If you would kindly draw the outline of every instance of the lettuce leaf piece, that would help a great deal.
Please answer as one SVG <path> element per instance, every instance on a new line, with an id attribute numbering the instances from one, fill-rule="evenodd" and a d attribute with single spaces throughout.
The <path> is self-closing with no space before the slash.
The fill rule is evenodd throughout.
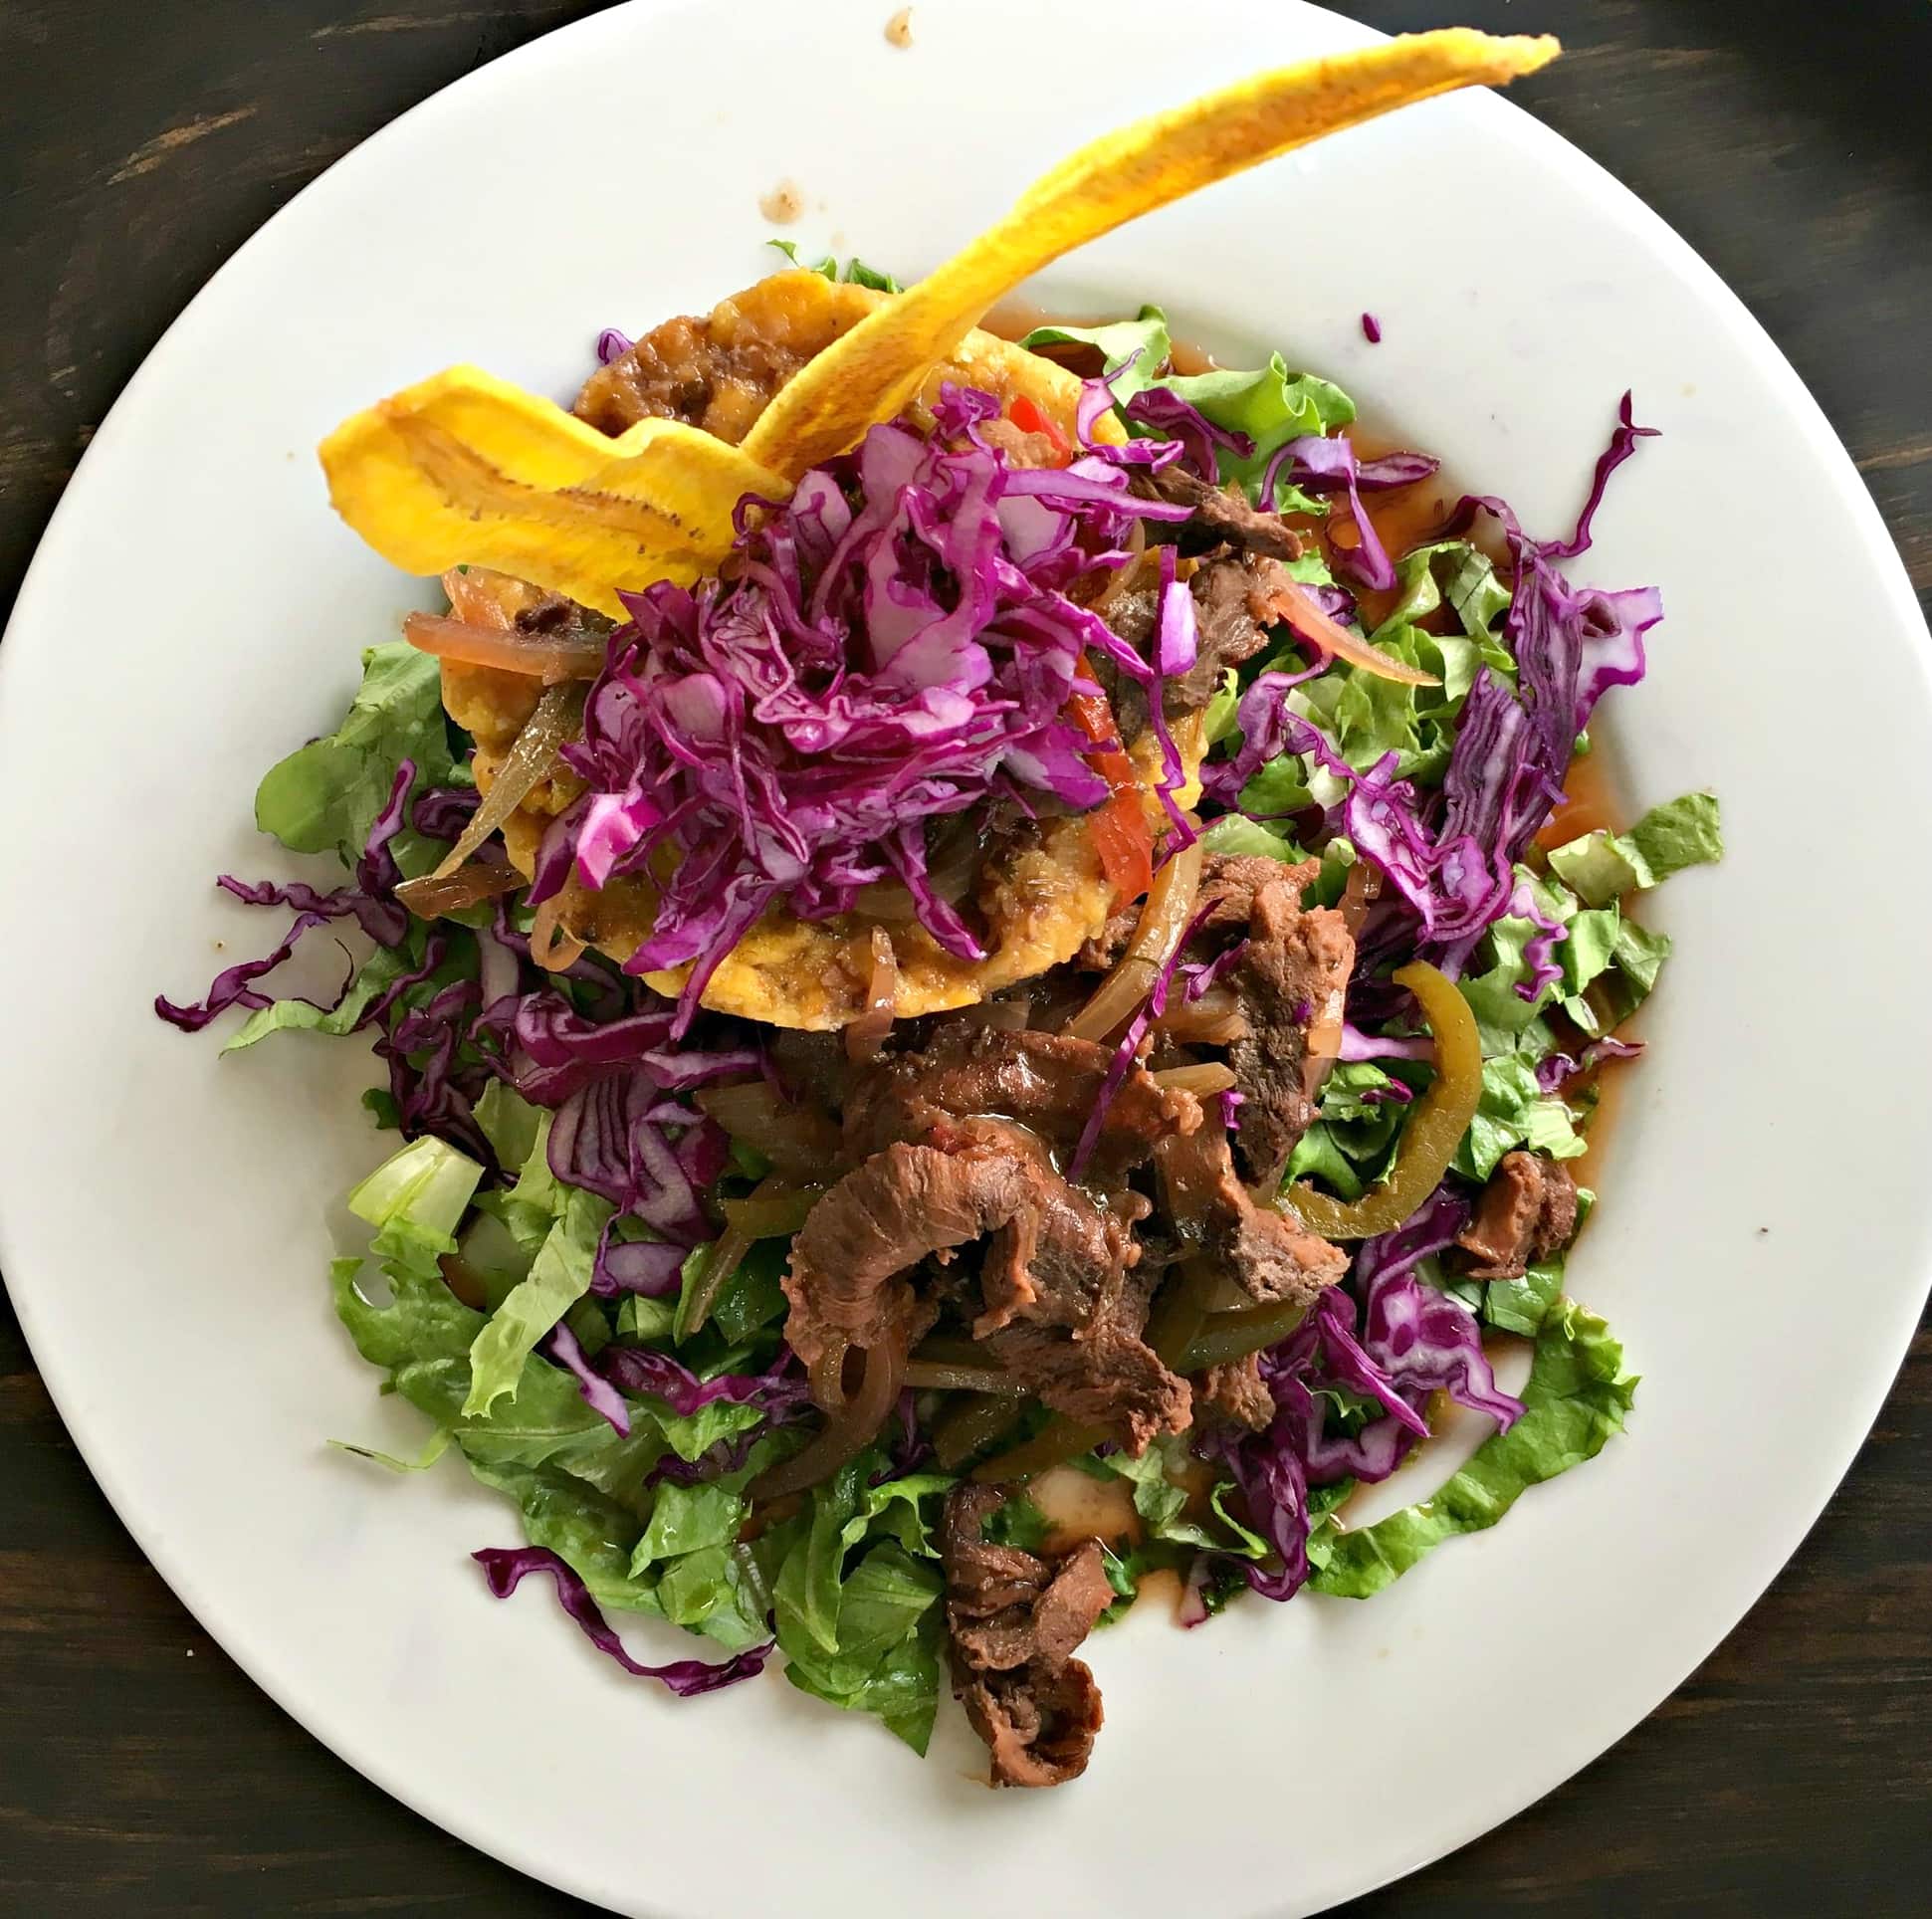
<path id="1" fill-rule="evenodd" d="M 1576 1130 L 1575 1119 L 1563 1100 L 1538 1088 L 1533 1061 L 1515 1051 L 1484 1061 L 1482 1090 L 1476 1115 L 1452 1163 L 1454 1170 L 1479 1182 L 1485 1181 L 1506 1153 L 1521 1145 L 1560 1160 L 1582 1156 L 1587 1144 Z"/>
<path id="2" fill-rule="evenodd" d="M 615 1325 L 616 1338 L 628 1343 L 640 1345 L 666 1342 L 671 1338 L 677 1303 L 669 1298 L 652 1298 L 636 1294 L 627 1294 L 620 1303 Z"/>
<path id="3" fill-rule="evenodd" d="M 1016 344 L 1029 350 L 1047 345 L 1079 343 L 1096 348 L 1102 355 L 1104 373 L 1110 376 L 1127 369 L 1112 385 L 1117 404 L 1122 404 L 1139 392 L 1156 383 L 1172 348 L 1164 311 L 1158 306 L 1144 304 L 1135 320 L 1124 320 L 1087 327 L 1048 323 L 1029 330 Z"/>
<path id="4" fill-rule="evenodd" d="M 468 1206 L 485 1170 L 475 1161 L 434 1137 L 423 1137 L 402 1148 L 351 1189 L 344 1200 L 350 1211 L 376 1228 L 370 1252 L 393 1277 L 416 1276 L 441 1282 L 437 1259 L 456 1250 L 455 1230 Z"/>
<path id="5" fill-rule="evenodd" d="M 939 1551 L 935 1536 L 940 1522 L 939 1503 L 958 1482 L 957 1475 L 940 1472 L 910 1473 L 863 1490 L 857 1508 L 841 1531 L 842 1544 L 851 1547 L 867 1536 L 891 1538 L 912 1556 L 938 1559 Z"/>
<path id="6" fill-rule="evenodd" d="M 1358 1198 L 1366 1188 L 1366 1182 L 1341 1148 L 1334 1134 L 1326 1124 L 1318 1121 L 1303 1135 L 1291 1157 L 1284 1182 L 1290 1184 L 1311 1176 L 1347 1202 Z"/>
<path id="7" fill-rule="evenodd" d="M 801 260 L 796 242 L 774 237 L 765 242 L 768 246 L 782 253 L 792 265 L 819 274 L 828 281 L 855 284 L 877 291 L 895 294 L 903 292 L 903 287 L 890 275 L 871 268 L 856 257 L 849 258 L 841 269 L 835 257 L 829 254 L 815 261 Z"/>
<path id="8" fill-rule="evenodd" d="M 1694 790 L 1650 809 L 1631 828 L 1627 838 L 1652 886 L 1688 867 L 1720 861 L 1723 851 L 1720 806 L 1714 793 Z"/>
<path id="9" fill-rule="evenodd" d="M 810 1527 L 790 1546 L 773 1586 L 774 1623 L 791 1684 L 844 1709 L 874 1713 L 899 1737 L 923 1755 L 929 1738 L 940 1686 L 937 1601 L 944 1587 L 940 1570 L 891 1539 L 870 1545 L 847 1575 L 847 1532 L 858 1522 L 853 1541 L 863 1536 L 866 1506 L 887 1487 L 866 1488 L 863 1478 L 878 1456 L 868 1453 L 815 1490 Z"/>
<path id="10" fill-rule="evenodd" d="M 1151 1541 L 1259 1558 L 1265 1556 L 1268 1546 L 1227 1515 L 1220 1495 L 1232 1489 L 1232 1481 L 1221 1481 L 1210 1497 L 1210 1509 L 1226 1530 L 1219 1530 L 1185 1516 L 1189 1495 L 1178 1476 L 1188 1468 L 1189 1455 L 1183 1438 L 1170 1433 L 1156 1439 L 1139 1460 L 1117 1452 L 1094 1461 L 1109 1474 L 1131 1481 L 1133 1502 Z"/>
<path id="11" fill-rule="evenodd" d="M 631 1557 L 630 1572 L 640 1577 L 650 1566 L 704 1549 L 735 1544 L 747 1509 L 739 1482 L 744 1475 L 734 1474 L 725 1479 L 686 1486 L 666 1481 L 658 1487 L 649 1521 Z"/>
<path id="12" fill-rule="evenodd" d="M 1483 1323 L 1497 1330 L 1522 1337 L 1536 1337 L 1563 1298 L 1564 1261 L 1560 1258 L 1531 1265 L 1520 1280 L 1487 1282 L 1480 1307 Z"/>
<path id="13" fill-rule="evenodd" d="M 537 1345 L 589 1289 L 599 1235 L 613 1208 L 607 1199 L 574 1187 L 559 1187 L 563 1203 L 526 1277 L 499 1304 L 471 1348 L 471 1384 L 464 1407 L 466 1417 L 486 1413 L 497 1399 L 516 1390 L 527 1361 Z"/>
<path id="14" fill-rule="evenodd" d="M 981 1535 L 989 1543 L 1003 1545 L 1034 1553 L 1041 1551 L 1052 1532 L 1052 1526 L 1038 1506 L 1024 1493 L 1014 1493 L 982 1523 Z"/>
<path id="15" fill-rule="evenodd" d="M 709 1322 L 733 1345 L 744 1345 L 783 1316 L 787 1306 L 780 1279 L 788 1258 L 789 1240 L 775 1237 L 754 1242 L 747 1256 L 715 1301 Z"/>
<path id="16" fill-rule="evenodd" d="M 1698 790 L 1652 808 L 1623 836 L 1599 830 L 1551 850 L 1549 866 L 1589 906 L 1605 906 L 1633 890 L 1647 890 L 1684 868 L 1719 861 L 1723 852 L 1720 809 L 1715 794 Z"/>
<path id="17" fill-rule="evenodd" d="M 363 651 L 363 681 L 343 722 L 334 734 L 304 746 L 273 766 L 257 788 L 256 825 L 296 852 L 335 852 L 351 866 L 387 798 L 403 758 L 415 762 L 417 790 L 469 780 L 454 761 L 442 702 L 439 662 L 403 641 L 392 641 Z"/>
<path id="18" fill-rule="evenodd" d="M 1624 1369 L 1622 1350 L 1602 1320 L 1569 1299 L 1558 1299 L 1539 1330 L 1532 1370 L 1521 1395 L 1527 1410 L 1508 1431 L 1491 1435 L 1463 1467 L 1428 1498 L 1364 1529 L 1341 1532 L 1324 1542 L 1323 1559 L 1311 1582 L 1317 1591 L 1344 1598 L 1368 1598 L 1387 1587 L 1444 1539 L 1493 1526 L 1525 1490 L 1595 1456 L 1624 1423 L 1638 1381 Z"/>
<path id="19" fill-rule="evenodd" d="M 1249 856 L 1273 858 L 1290 865 L 1307 857 L 1292 840 L 1280 832 L 1241 813 L 1228 813 L 1212 821 L 1199 836 L 1206 851 L 1226 856 Z"/>
<path id="20" fill-rule="evenodd" d="M 776 1614 L 780 1647 L 787 1653 L 786 1677 L 798 1689 L 846 1710 L 874 1714 L 897 1737 L 923 1757 L 928 1747 L 941 1689 L 939 1599 L 943 1583 L 937 1567 L 914 1559 L 888 1542 L 869 1552 L 840 1591 L 839 1648 L 829 1653 L 812 1641 L 787 1642 L 787 1613 L 781 1599 Z"/>
<path id="21" fill-rule="evenodd" d="M 1478 643 L 1474 658 L 1513 680 L 1516 665 L 1501 637 L 1502 620 L 1511 602 L 1511 591 L 1499 578 L 1488 556 L 1466 539 L 1453 539 L 1413 548 L 1396 561 L 1397 597 L 1377 634 L 1398 627 L 1415 625 L 1446 604 L 1457 619 L 1464 635 Z M 1468 691 L 1466 679 L 1459 692 Z"/>
<path id="22" fill-rule="evenodd" d="M 333 1008 L 323 1008 L 298 996 L 284 996 L 252 1011 L 237 1032 L 221 1048 L 223 1056 L 244 1049 L 277 1032 L 294 1030 L 315 1032 L 337 1038 L 348 1034 L 381 992 L 415 962 L 406 949 L 376 948 L 356 970 L 345 993 Z"/>
<path id="23" fill-rule="evenodd" d="M 335 1309 L 363 1358 L 388 1373 L 388 1386 L 436 1422 L 449 1427 L 471 1465 L 530 1468 L 554 1467 L 624 1501 L 638 1498 L 645 1474 L 665 1450 L 665 1438 L 647 1413 L 634 1417 L 631 1436 L 625 1439 L 583 1401 L 571 1375 L 533 1356 L 526 1361 L 513 1395 L 478 1418 L 463 1413 L 470 1386 L 470 1349 L 487 1320 L 455 1299 L 439 1275 L 405 1274 L 393 1277 L 389 1302 L 378 1305 L 362 1288 L 363 1264 L 339 1259 L 330 1266 Z"/>
<path id="24" fill-rule="evenodd" d="M 525 1168 L 541 1138 L 546 1139 L 546 1113 L 527 1101 L 505 1082 L 493 1078 L 473 1107 L 476 1120 L 503 1168 Z"/>
<path id="25" fill-rule="evenodd" d="M 1193 406 L 1214 425 L 1246 435 L 1253 443 L 1253 454 L 1243 459 L 1222 450 L 1218 455 L 1219 479 L 1239 481 L 1257 502 L 1286 511 L 1322 511 L 1284 479 L 1277 479 L 1275 502 L 1259 502 L 1258 487 L 1273 454 L 1289 440 L 1331 432 L 1355 420 L 1356 410 L 1350 397 L 1334 384 L 1307 373 L 1290 373 L 1281 355 L 1275 352 L 1265 366 L 1248 371 L 1221 369 L 1195 375 L 1171 375 L 1157 382 Z"/>

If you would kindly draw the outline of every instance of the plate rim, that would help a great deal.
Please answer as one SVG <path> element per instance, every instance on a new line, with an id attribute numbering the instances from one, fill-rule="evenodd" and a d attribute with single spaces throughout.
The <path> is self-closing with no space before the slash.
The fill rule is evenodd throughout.
<path id="1" fill-rule="evenodd" d="M 9 1251 L 16 1204 L 0 1189 L 0 1272 L 40 1378 L 82 1461 L 120 1523 L 170 1591 L 256 1687 L 333 1757 L 425 1820 L 539 1883 L 598 1904 L 601 1894 L 467 1811 L 463 1799 L 406 1776 L 379 1748 L 351 1751 L 351 1729 L 335 1737 L 254 1654 L 232 1643 L 250 1637 L 216 1592 L 199 1590 L 195 1569 L 149 1526 L 69 1407 L 77 1400 L 81 1369 L 46 1365 L 36 1335 L 37 1314 Z M 1817 397 L 1740 296 L 1667 221 L 1604 165 L 1505 95 L 1493 93 L 1483 107 L 1493 124 L 1484 137 L 1516 137 L 1540 164 L 1569 175 L 1597 207 L 1620 215 L 1697 290 L 1702 308 L 1728 328 L 1728 348 L 1752 356 L 1760 373 L 1787 395 L 1812 457 L 1831 474 L 1880 585 L 1907 633 L 1925 634 L 1926 618 L 1884 517 Z M 635 18 L 669 15 L 683 0 L 630 0 L 538 35 L 417 101 L 334 160 L 241 242 L 162 330 L 113 400 L 64 488 L 38 539 L 0 642 L 0 738 L 12 722 L 12 635 L 32 622 L 53 546 L 84 514 L 88 487 L 121 437 L 119 429 L 176 335 L 210 295 L 248 262 L 265 238 L 322 192 L 380 163 L 392 136 L 472 90 L 501 82 L 503 69 L 566 58 L 560 45 L 626 31 Z M 1601 1743 L 1593 1732 L 1580 1756 L 1564 1753 L 1536 1771 L 1543 1782 L 1526 1797 L 1513 1789 L 1499 1796 L 1505 1805 L 1474 1810 L 1445 1844 L 1427 1840 L 1415 1855 L 1339 1896 L 1360 1897 L 1445 1858 L 1538 1804 L 1616 1746 L 1669 1699 L 1761 1603 L 1774 1581 L 1804 1545 L 1861 1455 L 1898 1380 L 1932 1291 L 1931 1268 L 1914 1303 L 1901 1299 L 1900 1324 L 1881 1349 L 1891 1357 L 1840 1415 L 1858 1434 L 1820 1498 L 1804 1501 L 1773 1543 L 1751 1547 L 1753 1595 L 1659 1694 Z M 1291 0 L 1292 8 L 1361 45 L 1394 37 L 1308 0 Z M 1932 688 L 1932 644 L 1915 653 L 1921 677 Z"/>

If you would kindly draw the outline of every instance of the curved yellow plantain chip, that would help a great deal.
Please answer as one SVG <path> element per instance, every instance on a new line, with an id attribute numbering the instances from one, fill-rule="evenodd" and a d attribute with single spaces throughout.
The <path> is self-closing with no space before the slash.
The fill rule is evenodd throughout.
<path id="1" fill-rule="evenodd" d="M 396 394 L 338 426 L 319 449 L 334 507 L 369 545 L 407 572 L 429 575 L 463 563 L 488 566 L 537 583 L 622 618 L 616 591 L 668 578 L 686 583 L 713 569 L 732 543 L 732 510 L 746 493 L 784 498 L 791 486 L 738 449 L 695 427 L 660 418 L 645 419 L 614 440 L 553 404 L 472 366 L 455 366 Z"/>
<path id="2" fill-rule="evenodd" d="M 332 503 L 350 527 L 389 561 L 412 573 L 439 573 L 458 563 L 494 568 L 621 617 L 616 588 L 635 590 L 663 577 L 686 583 L 716 568 L 732 545 L 732 509 L 746 493 L 782 500 L 793 484 L 708 431 L 670 419 L 646 418 L 614 438 L 554 404 L 472 366 L 458 365 L 398 393 L 340 424 L 320 447 Z M 917 405 L 933 401 L 946 378 L 991 392 L 1003 402 L 1022 394 L 1071 435 L 1083 383 L 1068 370 L 984 331 L 971 329 L 918 387 Z M 740 308 L 784 309 L 787 324 L 828 345 L 894 297 L 808 271 L 770 276 L 736 299 Z M 1110 414 L 1095 426 L 1096 437 L 1119 442 L 1126 434 Z"/>
<path id="3" fill-rule="evenodd" d="M 888 306 L 870 316 L 805 365 L 779 392 L 745 439 L 745 452 L 790 481 L 854 444 L 869 425 L 895 416 L 982 315 L 1030 276 L 1069 251 L 1141 215 L 1301 145 L 1410 103 L 1465 86 L 1499 84 L 1541 68 L 1561 51 L 1554 37 L 1493 37 L 1463 28 L 1416 35 L 1263 74 L 1097 139 L 1037 181 L 1002 220 Z"/>

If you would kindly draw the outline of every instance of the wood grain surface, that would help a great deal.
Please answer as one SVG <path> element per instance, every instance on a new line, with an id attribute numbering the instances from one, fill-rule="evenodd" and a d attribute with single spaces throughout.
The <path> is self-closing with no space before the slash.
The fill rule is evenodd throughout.
<path id="1" fill-rule="evenodd" d="M 98 421 L 168 322 L 239 242 L 329 162 L 435 88 L 593 7 L 538 0 L 0 0 L 0 587 L 8 607 L 41 530 Z M 414 1817 L 318 1746 L 234 1668 L 152 1572 L 106 1505 L 56 1417 L 10 1310 L 0 1309 L 0 1914 L 548 1913 L 588 1910 L 521 1878 Z M 1349 1909 L 1355 1916 L 1536 1913 L 1918 1914 L 1932 1903 L 1932 1337 L 1923 1327 L 1886 1411 L 1824 1520 L 1749 1619 L 1647 1723 L 1540 1806 L 1453 1857 Z M 1932 589 L 1932 165 L 1922 93 L 1932 70 L 1932 6 L 1917 0 L 1344 0 L 1342 10 L 1391 31 L 1444 23 L 1561 33 L 1569 56 L 1511 96 L 1598 158 L 1663 214 L 1740 292 L 1825 405 L 1892 529 L 1923 601 Z M 1516 236 L 1500 206 L 1490 210 L 1500 273 L 1525 272 L 1562 236 Z M 1856 1272 L 1819 1275 L 1831 1310 L 1855 1310 Z M 1766 475 L 1752 475 L 1769 512 L 1804 514 Z M 1390 1815 L 1409 1790 L 1397 1752 L 1390 1761 Z M 1739 580 L 1739 595 L 1786 590 L 1779 580 Z M 1589 1684 L 1585 1657 L 1559 1683 Z"/>

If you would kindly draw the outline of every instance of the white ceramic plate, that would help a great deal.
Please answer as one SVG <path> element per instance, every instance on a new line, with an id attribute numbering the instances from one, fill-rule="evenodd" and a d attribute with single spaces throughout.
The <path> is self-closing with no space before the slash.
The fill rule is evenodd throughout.
<path id="1" fill-rule="evenodd" d="M 1116 0 L 1105 14 L 1025 0 L 920 0 L 911 52 L 885 44 L 889 0 L 625 7 L 534 45 L 437 97 L 339 164 L 225 266 L 128 386 L 70 487 L 18 605 L 0 666 L 0 1000 L 11 1016 L 0 1138 L 0 1254 L 37 1360 L 90 1465 L 163 1576 L 261 1685 L 343 1758 L 435 1820 L 538 1877 L 634 1912 L 981 1913 L 1015 1887 L 1077 1912 L 1308 1912 L 1421 1864 L 1515 1812 L 1614 1741 L 1677 1684 L 1763 1591 L 1847 1466 L 1894 1373 L 1926 1288 L 1932 1120 L 1915 1067 L 1932 1053 L 1932 1005 L 1909 965 L 1932 942 L 1919 856 L 1932 790 L 1926 636 L 1878 518 L 1821 412 L 1736 300 L 1649 212 L 1564 142 L 1494 97 L 1443 99 L 1229 183 L 1090 247 L 1038 292 L 1063 311 L 1166 302 L 1178 328 L 1236 362 L 1279 343 L 1550 533 L 1566 528 L 1623 388 L 1664 432 L 1615 483 L 1587 573 L 1605 584 L 1660 583 L 1668 610 L 1645 686 L 1612 702 L 1629 787 L 1646 800 L 1705 783 L 1722 791 L 1732 852 L 1722 868 L 1673 880 L 1654 912 L 1678 941 L 1572 1287 L 1610 1317 L 1645 1378 L 1629 1436 L 1371 1602 L 1248 1603 L 1193 1635 L 1142 1616 L 1094 1645 L 1109 1721 L 1087 1779 L 1055 1795 L 990 1795 L 954 1713 L 923 1767 L 880 1731 L 766 1680 L 689 1704 L 618 1676 L 534 1592 L 497 1605 L 464 1556 L 516 1536 L 509 1512 L 455 1466 L 396 1482 L 322 1448 L 332 1434 L 408 1449 L 420 1427 L 377 1395 L 324 1300 L 325 1207 L 382 1150 L 353 1105 L 369 1069 L 358 1048 L 289 1040 L 227 1062 L 151 1017 L 155 990 L 186 994 L 265 927 L 211 895 L 211 875 L 284 865 L 248 822 L 256 775 L 342 711 L 357 657 L 414 595 L 329 516 L 312 446 L 340 415 L 459 357 L 560 395 L 576 386 L 597 329 L 705 307 L 769 266 L 758 197 L 789 177 L 807 201 L 798 237 L 917 275 L 1082 137 L 1254 69 L 1370 36 L 1309 6 Z M 1856 1127 L 1837 1122 L 1848 1045 L 1861 1047 Z M 1852 735 L 1836 728 L 1852 648 L 1861 692 Z"/>

